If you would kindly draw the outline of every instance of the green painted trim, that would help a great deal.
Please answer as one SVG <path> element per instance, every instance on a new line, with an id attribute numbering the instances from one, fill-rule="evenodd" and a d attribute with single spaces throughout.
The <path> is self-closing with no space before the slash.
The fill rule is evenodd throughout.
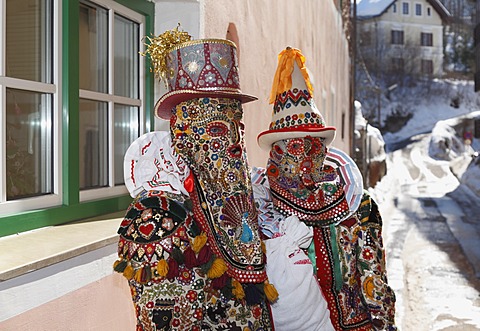
<path id="1" fill-rule="evenodd" d="M 62 172 L 63 204 L 68 206 L 79 204 L 79 106 L 79 34 L 79 0 L 63 0 L 62 7 L 63 26 L 62 43 L 62 101 L 63 99 L 62 110 Z"/>
<path id="2" fill-rule="evenodd" d="M 143 0 L 116 0 L 116 2 L 141 14 L 145 16 L 145 34 L 148 36 L 154 34 L 154 19 L 155 5 L 151 1 Z M 145 65 L 145 70 L 144 72 L 146 81 L 145 82 L 145 104 L 147 129 L 151 131 L 154 130 L 155 117 L 153 112 L 154 102 L 154 75 L 150 71 L 150 62 L 148 58 L 146 58 Z"/>
<path id="3" fill-rule="evenodd" d="M 154 99 L 155 89 L 154 90 L 155 79 L 153 74 L 150 70 L 151 62 L 147 56 L 145 63 L 145 70 L 144 74 L 145 78 L 145 108 L 147 115 L 147 125 L 149 126 L 149 130 L 152 131 L 154 130 L 155 122 L 155 118 L 153 110 L 155 101 Z M 150 16 L 146 16 L 146 35 L 154 35 L 154 15 Z"/>
<path id="4" fill-rule="evenodd" d="M 154 15 L 154 8 L 155 6 L 153 2 L 146 0 L 116 0 L 114 1 L 118 3 L 139 13 L 145 16 L 149 16 L 153 17 Z"/>
<path id="5" fill-rule="evenodd" d="M 79 198 L 79 68 L 79 45 L 78 41 L 79 33 L 79 0 L 62 0 L 62 74 L 62 137 L 62 179 L 63 205 L 50 208 L 28 211 L 12 215 L 0 217 L 0 237 L 6 236 L 47 226 L 52 226 L 126 210 L 132 199 L 127 195 L 90 202 L 84 202 L 80 203 Z M 117 0 L 117 2 L 145 16 L 145 31 L 150 35 L 154 30 L 154 4 L 146 0 Z M 146 87 L 145 108 L 147 112 L 147 121 L 150 125 L 150 130 L 154 127 L 153 114 L 149 110 L 153 109 L 154 77 L 149 70 L 150 62 L 146 61 L 145 69 Z"/>
<path id="6" fill-rule="evenodd" d="M 82 219 L 94 217 L 119 211 L 126 210 L 133 199 L 128 195 L 99 201 L 87 202 L 73 206 L 65 207 L 63 206 L 40 210 L 36 210 L 1 218 L 0 237 L 11 235 L 43 227 L 58 225 Z"/>

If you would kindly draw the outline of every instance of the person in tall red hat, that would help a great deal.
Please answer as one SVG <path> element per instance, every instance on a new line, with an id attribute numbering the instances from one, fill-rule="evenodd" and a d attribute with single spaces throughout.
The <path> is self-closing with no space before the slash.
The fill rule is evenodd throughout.
<path id="1" fill-rule="evenodd" d="M 128 278 L 137 319 L 137 330 L 272 330 L 268 301 L 276 301 L 277 291 L 268 281 L 245 149 L 242 104 L 257 99 L 241 92 L 240 86 L 235 43 L 222 39 L 194 39 L 178 28 L 150 38 L 146 53 L 153 61 L 155 73 L 166 81 L 168 90 L 155 104 L 155 115 L 170 122 L 170 132 L 158 132 L 146 134 L 133 143 L 125 157 L 125 177 L 127 186 L 134 198 L 119 229 L 118 260 L 113 268 Z"/>
<path id="2" fill-rule="evenodd" d="M 313 99 L 314 89 L 301 50 L 288 47 L 278 55 L 278 65 L 272 86 L 270 101 L 273 105 L 272 120 L 268 129 L 258 135 L 259 146 L 270 153 L 266 167 L 255 169 L 253 177 L 254 191 L 260 215 L 260 228 L 270 239 L 266 240 L 267 254 L 267 269 L 270 281 L 277 287 L 279 294 L 280 311 L 292 311 L 282 322 L 286 325 L 304 317 L 302 312 L 318 301 L 302 302 L 295 301 L 296 282 L 290 288 L 277 285 L 285 274 L 294 274 L 295 263 L 284 263 L 279 268 L 275 264 L 275 256 L 279 238 L 290 237 L 297 238 L 295 217 L 311 230 L 311 236 L 305 235 L 296 240 L 288 240 L 294 253 L 287 257 L 298 260 L 298 253 L 309 257 L 301 260 L 312 267 L 305 275 L 306 282 L 311 283 L 311 277 L 315 277 L 328 304 L 329 319 L 335 330 L 396 330 L 394 319 L 395 311 L 395 296 L 387 281 L 387 274 L 385 266 L 385 252 L 382 241 L 382 220 L 376 203 L 363 188 L 361 175 L 354 161 L 345 152 L 330 146 L 335 137 L 335 127 L 327 126 Z M 279 322 L 273 303 L 273 316 L 276 330 L 283 326 Z M 294 299 L 282 303 L 282 298 L 289 295 Z M 318 323 L 325 320 L 325 310 L 321 310 L 322 318 Z M 311 285 L 312 291 L 303 290 L 309 293 L 317 290 Z"/>

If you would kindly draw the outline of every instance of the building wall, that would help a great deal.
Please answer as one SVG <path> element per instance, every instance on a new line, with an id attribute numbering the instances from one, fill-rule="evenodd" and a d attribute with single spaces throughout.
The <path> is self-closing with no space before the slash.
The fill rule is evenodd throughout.
<path id="1" fill-rule="evenodd" d="M 277 55 L 287 46 L 299 48 L 307 58 L 306 63 L 313 76 L 315 101 L 329 125 L 337 126 L 337 136 L 333 145 L 349 152 L 351 139 L 350 124 L 350 62 L 347 40 L 342 27 L 342 19 L 333 1 L 304 0 L 300 2 L 287 0 L 266 1 L 243 0 L 163 1 L 156 0 L 155 34 L 159 34 L 174 27 L 180 22 L 183 28 L 197 38 L 230 38 L 236 41 L 239 48 L 240 78 L 243 92 L 255 95 L 260 100 L 244 106 L 247 149 L 250 165 L 262 166 L 266 165 L 267 153 L 257 146 L 256 138 L 259 133 L 267 129 L 271 119 L 272 105 L 267 104 L 271 86 L 277 63 Z M 81 268 L 85 263 L 81 259 L 87 257 L 87 253 L 74 260 L 64 261 L 60 270 L 42 269 L 10 280 L 0 288 L 0 295 L 10 310 L 4 310 L 0 320 L 0 330 L 62 330 L 111 330 L 126 331 L 134 329 L 135 319 L 127 282 L 123 277 L 112 272 L 112 264 L 115 259 L 115 247 L 110 247 L 88 263 L 101 266 L 101 271 L 90 268 Z M 168 130 L 168 123 L 156 119 L 156 130 Z M 157 99 L 164 91 L 162 84 L 157 84 L 155 93 Z M 82 283 L 90 274 L 96 277 Z"/>
<path id="2" fill-rule="evenodd" d="M 284 0 L 269 1 L 247 0 L 206 0 L 201 2 L 187 1 L 182 5 L 199 11 L 200 22 L 193 22 L 190 16 L 180 21 L 185 30 L 197 38 L 232 38 L 237 43 L 239 58 L 241 88 L 243 92 L 257 96 L 259 100 L 244 105 L 247 151 L 250 165 L 265 166 L 268 154 L 257 146 L 256 138 L 259 133 L 267 129 L 270 123 L 273 107 L 268 102 L 271 87 L 277 64 L 277 55 L 287 46 L 299 48 L 306 57 L 306 65 L 312 73 L 315 86 L 314 98 L 328 125 L 337 126 L 337 137 L 332 145 L 349 152 L 351 143 L 350 122 L 350 95 L 349 88 L 351 67 L 347 41 L 342 26 L 342 19 L 333 1 L 302 0 L 301 5 L 296 1 Z M 158 34 L 177 25 L 178 21 L 172 20 L 173 16 L 167 9 L 177 10 L 178 2 L 160 1 L 156 5 L 165 8 L 158 12 Z M 166 129 L 168 125 L 158 120 L 156 129 Z M 157 98 L 163 93 L 164 89 L 160 86 L 157 92 Z M 178 10 L 178 17 L 182 18 L 183 13 Z M 342 118 L 344 118 L 342 139 Z"/>
<path id="3" fill-rule="evenodd" d="M 377 59 L 381 59 L 383 67 L 390 67 L 392 57 L 403 57 L 405 60 L 405 72 L 420 73 L 421 59 L 433 61 L 434 76 L 441 76 L 443 72 L 443 23 L 441 18 L 437 11 L 425 0 L 417 0 L 415 1 L 396 1 L 396 13 L 392 5 L 382 16 L 367 20 L 362 20 L 360 26 L 363 33 L 360 35 L 365 36 L 365 33 L 371 34 L 369 41 L 362 50 L 365 56 L 373 56 Z M 391 30 L 404 31 L 404 45 L 391 45 Z M 420 41 L 420 37 L 421 33 L 431 33 L 433 36 L 433 44 L 431 47 L 421 46 Z M 402 14 L 402 2 L 410 3 L 410 8 L 409 15 Z M 422 8 L 422 16 L 415 15 L 415 4 L 421 4 Z M 426 15 L 429 8 L 431 16 Z"/>

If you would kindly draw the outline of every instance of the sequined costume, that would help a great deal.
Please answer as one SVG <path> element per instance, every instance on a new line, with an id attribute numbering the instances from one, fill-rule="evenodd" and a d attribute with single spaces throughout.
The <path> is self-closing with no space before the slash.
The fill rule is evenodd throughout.
<path id="1" fill-rule="evenodd" d="M 120 238 L 118 248 L 119 259 L 113 268 L 128 278 L 137 317 L 137 331 L 158 330 L 272 330 L 268 300 L 275 301 L 277 294 L 275 289 L 268 281 L 265 269 L 265 259 L 257 221 L 244 143 L 243 113 L 242 104 L 257 99 L 241 92 L 240 88 L 235 43 L 221 39 L 191 40 L 190 36 L 177 28 L 155 37 L 148 37 L 147 54 L 153 62 L 155 75 L 164 79 L 168 90 L 156 103 L 154 110 L 157 117 L 170 121 L 170 130 L 159 145 L 140 139 L 142 143 L 135 147 L 136 157 L 130 160 L 127 151 L 125 163 L 125 183 L 135 198 L 128 210 L 119 230 Z M 138 178 L 137 174 L 143 174 L 144 178 Z"/>
<path id="2" fill-rule="evenodd" d="M 273 197 L 256 195 L 257 203 L 265 207 L 259 209 L 261 226 L 267 236 L 273 238 L 279 234 L 279 225 L 284 219 L 280 217 L 275 218 L 266 199 L 270 199 L 276 210 L 285 216 L 293 214 L 313 227 L 313 244 L 306 250 L 314 266 L 314 271 L 328 304 L 331 320 L 336 330 L 395 330 L 394 321 L 394 308 L 395 296 L 387 282 L 385 266 L 385 258 L 382 240 L 382 221 L 376 204 L 366 191 L 362 196 L 361 203 L 356 212 L 340 222 L 335 223 L 334 219 L 346 210 L 339 209 L 336 213 L 333 208 L 319 208 L 318 215 L 315 215 L 315 209 L 307 208 L 285 207 L 285 197 L 278 188 L 276 192 L 270 187 Z M 254 192 L 258 192 L 256 185 L 268 186 L 267 171 L 261 168 L 256 168 L 253 177 Z M 330 213 L 331 217 L 322 216 L 323 221 L 312 225 L 314 219 L 325 213 Z M 282 197 L 278 200 L 275 196 Z"/>
<path id="3" fill-rule="evenodd" d="M 335 330 L 395 330 L 395 294 L 388 285 L 385 264 L 385 253 L 382 240 L 382 220 L 376 203 L 363 188 L 361 175 L 354 161 L 344 152 L 329 146 L 335 137 L 335 128 L 327 126 L 313 99 L 314 89 L 305 66 L 305 58 L 298 49 L 288 47 L 278 56 L 278 65 L 272 88 L 270 103 L 274 103 L 272 117 L 268 130 L 261 132 L 258 137 L 259 146 L 270 153 L 266 167 L 255 172 L 252 181 L 254 185 L 262 185 L 264 189 L 254 189 L 262 231 L 271 238 L 281 235 L 280 224 L 283 220 L 275 215 L 272 209 L 286 217 L 294 214 L 305 224 L 313 229 L 313 241 L 306 251 L 313 265 L 313 271 L 327 301 L 331 321 Z"/>

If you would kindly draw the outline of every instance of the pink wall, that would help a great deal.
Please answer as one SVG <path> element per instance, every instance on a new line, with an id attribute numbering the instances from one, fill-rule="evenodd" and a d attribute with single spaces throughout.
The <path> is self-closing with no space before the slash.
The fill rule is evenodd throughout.
<path id="1" fill-rule="evenodd" d="M 272 105 L 268 104 L 268 98 L 277 64 L 277 55 L 287 46 L 299 48 L 306 57 L 306 65 L 313 74 L 315 85 L 314 98 L 328 125 L 337 126 L 337 137 L 332 145 L 348 152 L 350 151 L 350 94 L 349 90 L 350 78 L 350 61 L 347 42 L 342 27 L 342 20 L 332 0 L 327 1 L 309 0 L 294 1 L 288 0 L 263 1 L 253 0 L 204 0 L 202 10 L 204 22 L 202 37 L 209 38 L 225 38 L 230 23 L 234 24 L 238 33 L 238 40 L 241 88 L 243 92 L 257 96 L 260 100 L 244 105 L 247 148 L 250 165 L 265 166 L 267 154 L 257 146 L 256 138 L 259 133 L 267 129 L 271 119 Z M 345 137 L 342 141 L 340 132 L 342 111 L 345 115 Z M 324 110 L 322 96 L 326 97 Z"/>
<path id="2" fill-rule="evenodd" d="M 54 331 L 135 331 L 135 316 L 129 288 L 126 280 L 121 274 L 113 274 L 73 292 L 0 323 L 0 331 L 39 331 L 43 330 Z"/>

